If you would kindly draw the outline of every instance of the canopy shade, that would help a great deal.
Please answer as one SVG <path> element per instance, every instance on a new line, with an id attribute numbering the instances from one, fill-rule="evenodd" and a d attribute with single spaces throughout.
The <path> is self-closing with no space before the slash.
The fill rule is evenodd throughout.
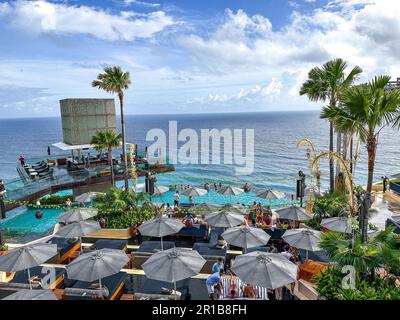
<path id="1" fill-rule="evenodd" d="M 63 151 L 81 150 L 84 149 L 93 149 L 94 147 L 95 146 L 90 144 L 78 145 L 70 145 L 63 142 L 58 142 L 51 145 Z"/>
<path id="2" fill-rule="evenodd" d="M 271 236 L 266 233 L 263 229 L 250 227 L 246 225 L 227 229 L 221 236 L 230 244 L 238 247 L 245 248 L 245 249 L 255 247 L 262 246 L 267 244 Z"/>

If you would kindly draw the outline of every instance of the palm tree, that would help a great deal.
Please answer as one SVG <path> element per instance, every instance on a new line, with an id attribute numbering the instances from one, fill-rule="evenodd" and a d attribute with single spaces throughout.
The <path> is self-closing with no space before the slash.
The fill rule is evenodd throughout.
<path id="1" fill-rule="evenodd" d="M 329 106 L 333 107 L 337 106 L 339 94 L 342 90 L 351 86 L 363 70 L 357 66 L 353 68 L 347 76 L 346 76 L 345 72 L 348 66 L 347 62 L 341 59 L 336 59 L 326 63 L 321 67 L 316 67 L 310 70 L 307 81 L 302 86 L 300 90 L 300 95 L 306 95 L 310 101 L 316 102 L 320 101 L 329 102 Z M 330 191 L 333 192 L 335 188 L 334 179 L 334 161 L 331 157 L 329 161 L 330 177 Z M 333 153 L 334 122 L 329 119 L 330 126 L 329 141 L 329 151 Z"/>
<path id="2" fill-rule="evenodd" d="M 98 132 L 92 137 L 91 144 L 93 144 L 97 150 L 107 148 L 108 152 L 109 163 L 111 170 L 111 182 L 114 187 L 114 174 L 113 165 L 112 152 L 113 148 L 117 148 L 119 146 L 121 138 L 121 134 L 119 134 L 113 130 L 109 129 L 107 130 Z"/>
<path id="3" fill-rule="evenodd" d="M 341 106 L 332 108 L 328 107 L 324 108 L 323 112 L 324 116 L 330 119 L 334 119 L 335 124 L 339 129 L 344 130 L 354 129 L 357 133 L 361 141 L 366 144 L 368 155 L 368 178 L 365 201 L 360 219 L 360 228 L 362 232 L 362 241 L 367 241 L 368 219 L 368 211 L 370 207 L 375 161 L 379 134 L 384 127 L 397 125 L 400 112 L 400 93 L 396 90 L 389 92 L 385 90 L 390 80 L 390 76 L 378 76 L 368 83 L 342 91 L 341 98 Z"/>
<path id="4" fill-rule="evenodd" d="M 97 77 L 97 80 L 92 81 L 92 87 L 96 87 L 110 93 L 118 94 L 120 105 L 121 128 L 122 136 L 122 149 L 124 165 L 124 176 L 125 190 L 129 190 L 128 179 L 127 164 L 126 149 L 125 151 L 126 143 L 125 127 L 124 118 L 124 90 L 128 89 L 130 84 L 131 84 L 129 72 L 124 72 L 118 65 L 113 67 L 108 67 L 104 68 L 104 73 L 100 73 Z"/>

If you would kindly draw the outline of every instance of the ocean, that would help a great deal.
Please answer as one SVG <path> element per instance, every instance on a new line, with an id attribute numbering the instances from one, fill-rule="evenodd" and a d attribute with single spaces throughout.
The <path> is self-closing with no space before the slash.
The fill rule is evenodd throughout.
<path id="1" fill-rule="evenodd" d="M 249 175 L 237 175 L 236 170 L 237 166 L 229 164 L 208 165 L 196 164 L 176 164 L 176 172 L 168 174 L 168 181 L 175 181 L 179 183 L 202 185 L 206 182 L 220 182 L 241 185 L 246 182 L 259 188 L 267 187 L 288 192 L 294 192 L 299 169 L 308 174 L 309 163 L 305 156 L 305 147 L 297 150 L 296 143 L 301 138 L 309 138 L 320 152 L 328 149 L 328 123 L 319 118 L 319 112 L 304 112 L 235 113 L 229 114 L 161 115 L 126 115 L 126 122 L 127 142 L 138 143 L 140 151 L 152 142 L 146 142 L 146 134 L 149 129 L 158 128 L 168 131 L 169 121 L 177 121 L 178 131 L 187 128 L 193 129 L 200 135 L 200 129 L 254 129 L 254 171 Z M 15 167 L 18 158 L 21 154 L 26 158 L 46 157 L 47 147 L 54 143 L 62 140 L 61 123 L 60 118 L 27 118 L 25 119 L 0 119 L 0 179 L 9 180 L 18 177 Z M 400 172 L 400 133 L 391 129 L 386 129 L 380 133 L 375 178 Z M 362 185 L 366 184 L 366 153 L 365 146 L 360 145 L 360 159 L 356 166 L 355 177 L 357 184 Z M 323 187 L 327 188 L 328 178 L 328 160 L 321 161 Z M 52 147 L 52 155 L 62 153 Z"/>

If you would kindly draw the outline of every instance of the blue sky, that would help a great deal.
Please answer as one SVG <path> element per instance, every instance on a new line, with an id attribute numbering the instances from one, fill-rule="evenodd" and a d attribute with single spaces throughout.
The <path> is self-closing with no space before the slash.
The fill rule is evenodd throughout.
<path id="1" fill-rule="evenodd" d="M 400 20 L 400 0 L 221 0 L 207 1 L 170 0 L 166 1 L 112 0 L 4 1 L 0 0 L 0 118 L 18 117 L 59 116 L 58 100 L 70 97 L 111 97 L 107 94 L 90 87 L 91 80 L 107 65 L 118 65 L 131 73 L 132 86 L 126 93 L 126 114 L 136 114 L 306 110 L 319 109 L 321 104 L 310 103 L 298 94 L 299 87 L 306 78 L 309 69 L 335 57 L 343 57 L 352 66 L 357 64 L 365 70 L 362 81 L 376 74 L 388 74 L 394 77 L 400 76 Z"/>

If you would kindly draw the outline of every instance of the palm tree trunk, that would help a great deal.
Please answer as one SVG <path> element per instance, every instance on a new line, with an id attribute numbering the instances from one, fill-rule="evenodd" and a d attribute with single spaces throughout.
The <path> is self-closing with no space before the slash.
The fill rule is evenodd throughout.
<path id="1" fill-rule="evenodd" d="M 120 106 L 121 127 L 122 139 L 122 151 L 124 167 L 124 177 L 125 191 L 129 190 L 128 177 L 127 170 L 128 166 L 127 161 L 125 146 L 126 146 L 125 125 L 124 120 L 124 105 L 123 107 L 124 97 L 123 92 L 120 92 L 118 96 L 119 96 Z"/>
<path id="2" fill-rule="evenodd" d="M 353 137 L 351 137 L 350 144 L 349 156 L 350 168 L 350 173 L 353 174 Z"/>
<path id="3" fill-rule="evenodd" d="M 108 154 L 110 167 L 111 173 L 111 181 L 113 188 L 114 186 L 114 176 L 113 165 L 112 152 L 112 148 L 108 148 Z"/>
<path id="4" fill-rule="evenodd" d="M 377 141 L 375 135 L 370 134 L 367 141 L 368 159 L 368 177 L 367 188 L 365 196 L 365 203 L 362 212 L 362 217 L 360 217 L 361 237 L 363 242 L 367 242 L 368 223 L 369 209 L 371 205 L 371 201 L 372 189 L 374 170 L 375 160 L 376 155 Z"/>
<path id="5" fill-rule="evenodd" d="M 335 184 L 334 183 L 334 161 L 332 157 L 330 157 L 329 161 L 330 179 L 330 192 L 333 192 Z M 333 152 L 333 142 L 334 136 L 333 127 L 333 123 L 334 122 L 330 121 L 330 127 L 329 146 L 329 151 L 332 152 Z"/>

